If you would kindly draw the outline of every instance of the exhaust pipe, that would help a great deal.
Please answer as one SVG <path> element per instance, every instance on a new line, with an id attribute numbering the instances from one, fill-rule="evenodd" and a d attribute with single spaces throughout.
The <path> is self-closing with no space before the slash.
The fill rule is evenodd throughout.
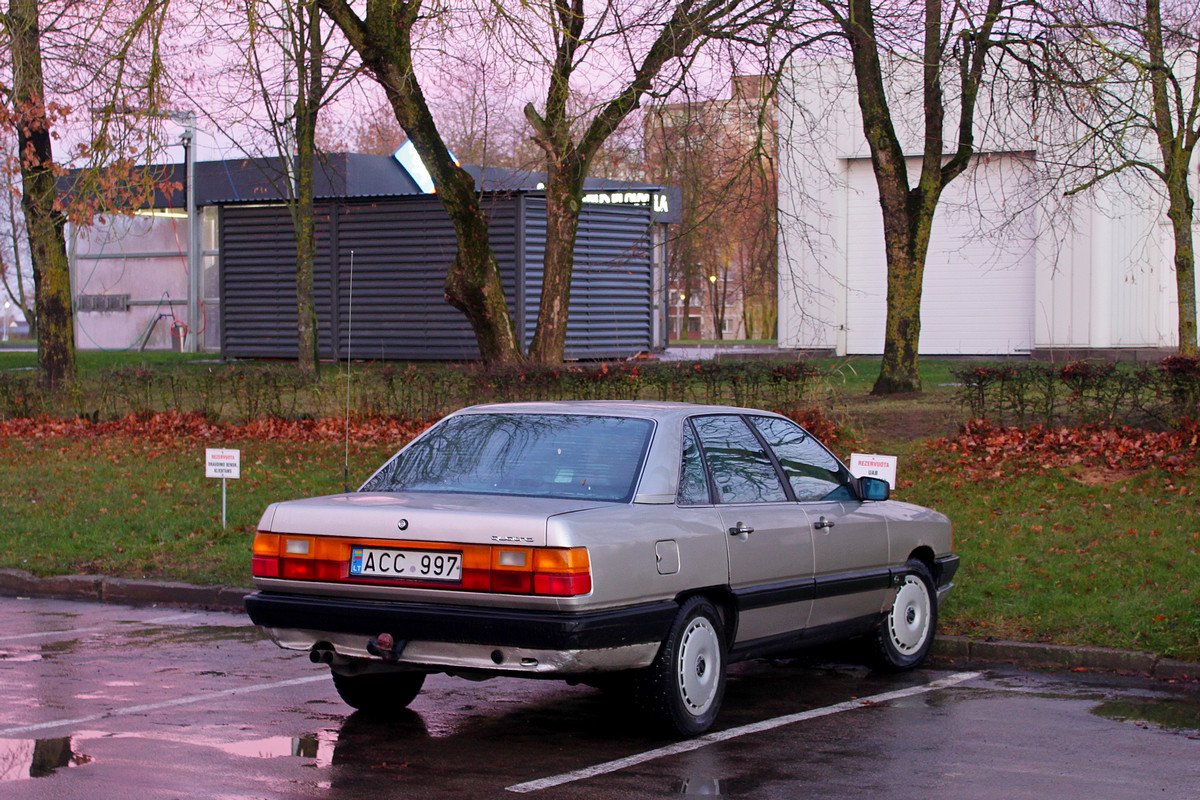
<path id="1" fill-rule="evenodd" d="M 331 664 L 336 654 L 332 648 L 313 648 L 309 654 L 310 661 L 315 664 Z"/>

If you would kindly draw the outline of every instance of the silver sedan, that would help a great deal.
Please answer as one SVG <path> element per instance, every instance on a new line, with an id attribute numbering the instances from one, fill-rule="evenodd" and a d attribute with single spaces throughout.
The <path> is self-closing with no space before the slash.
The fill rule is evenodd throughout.
<path id="1" fill-rule="evenodd" d="M 642 402 L 482 404 L 449 415 L 391 458 L 355 493 L 275 503 L 264 512 L 254 544 L 253 575 L 257 591 L 245 599 L 250 616 L 282 648 L 307 651 L 314 662 L 328 664 L 342 699 L 367 713 L 387 714 L 410 703 L 431 671 L 476 678 L 500 675 L 554 676 L 635 690 L 652 716 L 679 735 L 697 735 L 712 726 L 722 702 L 729 661 L 787 652 L 836 639 L 862 638 L 881 669 L 906 670 L 923 662 L 934 637 L 938 608 L 957 569 L 948 518 L 932 510 L 890 500 L 886 481 L 854 477 L 821 443 L 785 416 L 742 408 Z"/>

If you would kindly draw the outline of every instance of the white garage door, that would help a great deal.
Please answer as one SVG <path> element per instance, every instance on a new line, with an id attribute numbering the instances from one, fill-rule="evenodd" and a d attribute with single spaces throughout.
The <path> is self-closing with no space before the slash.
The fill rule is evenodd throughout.
<path id="1" fill-rule="evenodd" d="M 954 180 L 943 194 L 936 216 L 925 271 L 919 350 L 922 354 L 1001 354 L 1029 352 L 1034 342 L 1035 230 L 1031 204 L 1020 200 L 1026 173 L 1024 157 L 1011 155 L 983 155 L 974 167 Z M 849 354 L 881 354 L 883 349 L 886 308 L 886 264 L 878 193 L 869 159 L 857 159 L 849 163 L 847 234 L 846 346 Z M 908 166 L 915 177 L 920 162 L 913 158 Z"/>

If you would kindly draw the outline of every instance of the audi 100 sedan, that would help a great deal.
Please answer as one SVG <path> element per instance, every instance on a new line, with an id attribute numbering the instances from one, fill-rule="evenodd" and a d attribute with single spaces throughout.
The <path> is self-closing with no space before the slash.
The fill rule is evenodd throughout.
<path id="1" fill-rule="evenodd" d="M 889 484 L 876 478 L 857 478 L 803 428 L 779 414 L 732 407 L 647 402 L 565 402 L 480 405 L 447 416 L 392 457 L 354 493 L 274 503 L 263 514 L 253 548 L 254 593 L 245 598 L 249 615 L 280 647 L 308 652 L 314 663 L 328 664 L 338 693 L 352 707 L 384 716 L 410 704 L 430 672 L 477 678 L 500 676 L 552 677 L 635 691 L 649 714 L 679 735 L 694 736 L 711 727 L 722 704 L 728 663 L 853 637 L 865 641 L 881 669 L 904 670 L 922 664 L 933 641 L 939 605 L 951 587 L 957 565 L 948 518 L 934 511 L 889 499 Z"/>

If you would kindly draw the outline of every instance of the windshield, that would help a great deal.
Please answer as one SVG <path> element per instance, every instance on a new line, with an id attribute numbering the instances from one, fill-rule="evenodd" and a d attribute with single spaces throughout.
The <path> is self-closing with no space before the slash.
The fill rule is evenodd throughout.
<path id="1" fill-rule="evenodd" d="M 496 414 L 464 414 L 446 419 L 395 456 L 359 489 L 365 492 L 439 492 L 517 495 L 559 498 L 584 498 L 607 501 L 629 501 L 634 493 L 653 428 L 650 420 L 600 416 L 553 414 Z"/>

